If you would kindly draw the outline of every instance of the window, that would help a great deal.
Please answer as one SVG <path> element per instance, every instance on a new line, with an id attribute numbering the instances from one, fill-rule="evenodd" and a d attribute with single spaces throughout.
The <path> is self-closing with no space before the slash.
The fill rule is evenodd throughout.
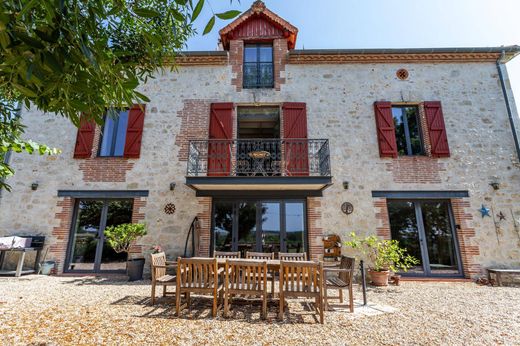
<path id="1" fill-rule="evenodd" d="M 411 275 L 430 275 L 461 276 L 461 268 L 459 254 L 450 202 L 446 200 L 425 200 L 388 200 L 387 205 L 392 239 L 399 241 L 400 245 L 406 249 L 408 253 L 418 259 L 419 263 L 409 270 Z"/>
<path id="2" fill-rule="evenodd" d="M 238 139 L 236 148 L 237 152 L 236 171 L 237 175 L 242 176 L 262 175 L 264 176 L 281 175 L 282 144 L 280 140 L 280 111 L 279 107 L 237 107 L 238 116 L 237 127 L 237 135 Z M 253 152 L 259 153 L 262 156 L 254 157 Z"/>
<path id="3" fill-rule="evenodd" d="M 76 201 L 75 210 L 75 217 L 72 226 L 65 271 L 84 271 L 89 272 L 112 271 L 124 272 L 126 268 L 127 253 L 117 253 L 108 242 L 105 241 L 104 228 L 110 226 L 115 226 L 126 223 L 132 222 L 133 199 L 80 199 Z"/>
<path id="4" fill-rule="evenodd" d="M 123 110 L 118 110 L 108 111 L 105 117 L 105 122 L 103 129 L 101 143 L 99 152 L 99 156 L 104 157 L 119 156 L 123 156 L 125 147 L 126 136 L 128 121 L 129 109 L 125 109 Z"/>
<path id="5" fill-rule="evenodd" d="M 213 249 L 217 251 L 240 251 L 244 258 L 247 251 L 271 252 L 288 252 L 299 253 L 307 251 L 306 236 L 306 208 L 305 201 L 299 200 L 237 200 L 215 200 L 213 204 Z"/>
<path id="6" fill-rule="evenodd" d="M 274 85 L 273 58 L 273 49 L 271 44 L 246 44 L 244 48 L 243 84 L 244 88 L 272 88 Z"/>
<path id="7" fill-rule="evenodd" d="M 392 106 L 392 113 L 395 129 L 397 149 L 399 155 L 406 155 L 410 156 L 415 155 L 422 155 L 424 154 L 420 127 L 418 107 L 416 106 Z"/>
<path id="8" fill-rule="evenodd" d="M 237 135 L 239 139 L 280 138 L 280 111 L 279 107 L 238 107 L 237 110 L 238 116 Z"/>

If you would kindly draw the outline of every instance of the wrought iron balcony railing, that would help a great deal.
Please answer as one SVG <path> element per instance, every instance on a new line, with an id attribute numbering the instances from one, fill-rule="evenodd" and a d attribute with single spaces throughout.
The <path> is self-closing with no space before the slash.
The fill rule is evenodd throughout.
<path id="1" fill-rule="evenodd" d="M 273 62 L 243 62 L 243 88 L 273 88 L 274 84 Z"/>
<path id="2" fill-rule="evenodd" d="M 330 163 L 329 142 L 325 139 L 236 139 L 232 140 L 198 140 L 190 141 L 187 171 L 187 176 L 266 176 L 330 176 Z"/>

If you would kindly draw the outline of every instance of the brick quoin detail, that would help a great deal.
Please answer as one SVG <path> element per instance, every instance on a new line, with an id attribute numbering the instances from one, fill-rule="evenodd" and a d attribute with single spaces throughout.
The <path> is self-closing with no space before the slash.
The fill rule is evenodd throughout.
<path id="1" fill-rule="evenodd" d="M 479 276 L 482 272 L 482 268 L 477 262 L 476 257 L 480 255 L 479 245 L 472 245 L 471 238 L 475 237 L 475 230 L 471 225 L 473 218 L 469 201 L 461 198 L 457 198 L 455 199 L 451 199 L 451 204 L 455 222 L 455 224 L 459 226 L 456 231 L 463 268 L 464 276 L 468 278 L 473 278 Z"/>
<path id="2" fill-rule="evenodd" d="M 273 55 L 274 77 L 274 82 L 275 90 L 280 91 L 282 84 L 285 84 L 285 77 L 282 77 L 282 73 L 285 73 L 285 65 L 287 64 L 288 48 L 288 44 L 286 39 L 274 39 L 273 44 Z"/>
<path id="3" fill-rule="evenodd" d="M 391 240 L 391 232 L 389 218 L 386 198 L 375 198 L 373 202 L 377 224 L 376 230 L 376 234 L 383 239 Z"/>
<path id="4" fill-rule="evenodd" d="M 96 126 L 94 138 L 94 142 L 91 157 L 86 159 L 79 160 L 79 168 L 83 175 L 83 182 L 126 182 L 126 172 L 132 169 L 135 160 L 117 157 L 97 157 L 98 150 L 101 139 L 101 126 Z"/>
<path id="5" fill-rule="evenodd" d="M 51 242 L 49 250 L 48 259 L 52 259 L 56 261 L 57 269 L 57 273 L 62 273 L 64 269 L 64 265 L 67 249 L 69 238 L 74 204 L 74 200 L 69 197 L 59 199 L 56 205 L 58 210 L 55 214 L 55 220 L 57 220 L 57 226 L 53 227 L 51 234 Z"/>
<path id="6" fill-rule="evenodd" d="M 309 251 L 309 259 L 317 259 L 324 254 L 323 239 L 323 229 L 321 226 L 321 198 L 317 197 L 307 197 L 307 216 Z"/>
<path id="7" fill-rule="evenodd" d="M 210 109 L 212 101 L 211 100 L 189 99 L 184 101 L 183 109 L 177 112 L 177 117 L 181 118 L 181 123 L 179 133 L 175 140 L 175 145 L 180 147 L 178 158 L 179 161 L 187 161 L 189 148 L 189 140 L 203 140 L 208 139 L 209 123 Z"/>
<path id="8" fill-rule="evenodd" d="M 134 198 L 133 203 L 132 215 L 131 222 L 134 223 L 141 223 L 145 218 L 145 210 L 147 202 L 145 198 Z M 137 244 L 133 244 L 130 249 L 129 255 L 133 257 L 138 257 L 139 255 L 143 255 L 143 245 Z"/>
<path id="9" fill-rule="evenodd" d="M 201 211 L 197 215 L 199 222 L 199 241 L 198 256 L 209 257 L 210 253 L 211 239 L 211 223 L 212 197 L 199 197 L 198 201 Z"/>
<path id="10" fill-rule="evenodd" d="M 232 76 L 231 84 L 235 86 L 238 92 L 242 90 L 243 84 L 243 60 L 244 42 L 241 40 L 230 40 L 229 59 L 229 64 L 231 65 L 231 69 L 233 77 Z"/>

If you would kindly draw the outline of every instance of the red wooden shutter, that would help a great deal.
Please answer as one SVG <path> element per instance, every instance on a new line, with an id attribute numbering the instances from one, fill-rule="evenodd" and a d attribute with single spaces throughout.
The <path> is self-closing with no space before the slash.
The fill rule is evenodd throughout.
<path id="1" fill-rule="evenodd" d="M 90 158 L 92 154 L 93 143 L 94 139 L 95 128 L 95 124 L 93 121 L 82 118 L 78 129 L 76 143 L 75 142 L 74 158 Z"/>
<path id="2" fill-rule="evenodd" d="M 285 164 L 286 174 L 292 176 L 309 176 L 309 171 L 308 144 L 307 137 L 307 126 L 306 103 L 283 103 L 283 128 L 284 138 Z"/>
<path id="3" fill-rule="evenodd" d="M 442 110 L 441 102 L 437 101 L 431 101 L 429 102 L 424 102 L 424 106 L 431 146 L 431 153 L 433 157 L 450 157 L 450 152 L 448 144 L 447 135 Z"/>
<path id="4" fill-rule="evenodd" d="M 395 129 L 392 112 L 392 107 L 391 102 L 375 102 L 374 104 L 376 124 L 377 130 L 377 134 L 379 146 L 380 157 L 390 157 L 397 158 L 398 154 L 396 140 Z"/>
<path id="5" fill-rule="evenodd" d="M 145 109 L 145 105 L 133 105 L 129 111 L 128 118 L 128 122 L 126 134 L 126 138 L 124 152 L 123 156 L 126 158 L 140 158 L 141 142 L 142 136 L 144 123 Z"/>
<path id="6" fill-rule="evenodd" d="M 234 106 L 233 103 L 212 103 L 210 111 L 209 133 L 208 154 L 208 167 L 207 176 L 229 176 L 231 172 L 231 149 L 233 130 L 233 124 L 232 115 Z"/>

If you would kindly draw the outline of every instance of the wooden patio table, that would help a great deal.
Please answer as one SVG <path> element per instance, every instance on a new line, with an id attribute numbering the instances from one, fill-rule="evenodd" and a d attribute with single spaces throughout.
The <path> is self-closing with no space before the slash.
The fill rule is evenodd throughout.
<path id="1" fill-rule="evenodd" d="M 280 260 L 266 260 L 268 269 L 274 271 L 279 271 L 280 267 Z M 226 259 L 224 258 L 217 258 L 217 263 L 219 268 L 224 268 L 226 263 Z M 233 259 L 233 261 L 237 261 L 241 260 L 246 261 L 252 261 L 265 262 L 261 260 L 244 259 L 246 258 L 242 259 Z"/>
<path id="2" fill-rule="evenodd" d="M 274 271 L 278 272 L 280 268 L 280 260 L 275 259 L 273 260 L 266 260 L 268 269 Z M 339 262 L 325 261 L 321 261 L 323 262 L 323 266 L 324 268 L 331 267 L 337 267 Z M 224 268 L 226 263 L 226 258 L 217 258 L 217 264 L 219 268 Z M 243 258 L 239 258 L 241 259 L 233 259 L 234 261 L 238 260 L 249 261 L 254 261 L 254 260 Z M 308 262 L 318 262 L 316 261 L 307 261 Z M 264 261 L 258 260 L 262 263 Z M 206 257 L 200 257 L 203 258 L 208 258 Z M 301 261 L 301 262 L 305 262 L 305 261 Z"/>
<path id="3" fill-rule="evenodd" d="M 271 260 L 266 260 L 268 269 L 279 271 L 280 267 L 280 262 L 282 261 L 275 259 Z M 322 261 L 324 267 L 333 267 L 338 266 L 338 262 L 326 261 Z M 226 258 L 217 258 L 217 263 L 219 267 L 224 267 L 226 262 Z M 239 258 L 241 259 L 233 259 L 234 261 L 239 260 L 250 261 L 254 261 L 254 260 L 243 258 Z M 315 263 L 319 261 L 298 261 L 301 262 L 313 262 Z M 258 260 L 258 261 L 263 262 L 262 260 Z"/>

